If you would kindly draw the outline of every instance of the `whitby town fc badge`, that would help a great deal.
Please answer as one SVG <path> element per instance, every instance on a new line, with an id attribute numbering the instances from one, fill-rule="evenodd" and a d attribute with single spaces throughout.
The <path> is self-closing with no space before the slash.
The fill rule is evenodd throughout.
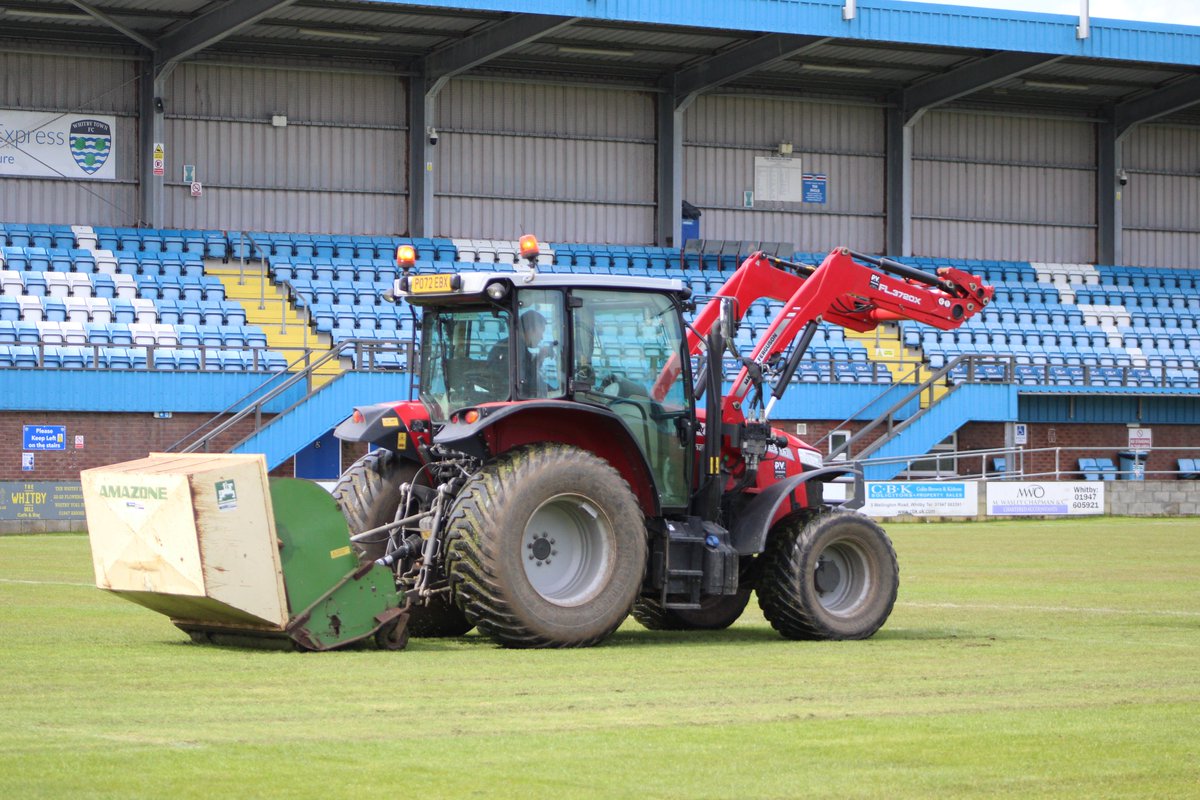
<path id="1" fill-rule="evenodd" d="M 90 175 L 98 171 L 106 162 L 111 151 L 112 133 L 109 124 L 96 120 L 87 119 L 73 122 L 70 127 L 69 143 L 74 160 L 83 171 Z"/>

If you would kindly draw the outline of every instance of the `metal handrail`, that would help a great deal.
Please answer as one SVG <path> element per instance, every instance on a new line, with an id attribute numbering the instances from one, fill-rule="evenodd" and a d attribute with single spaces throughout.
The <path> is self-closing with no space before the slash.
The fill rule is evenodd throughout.
<path id="1" fill-rule="evenodd" d="M 924 365 L 918 362 L 911 370 L 895 381 L 885 390 L 849 415 L 846 419 L 839 423 L 813 444 L 819 449 L 821 444 L 830 438 L 834 430 L 838 430 L 856 418 L 867 409 L 876 404 L 884 397 L 892 391 L 902 386 L 909 385 L 909 378 L 917 376 Z"/>
<path id="2" fill-rule="evenodd" d="M 886 440 L 913 423 L 937 404 L 933 402 L 897 425 L 894 424 L 894 416 L 898 411 L 946 376 L 962 362 L 972 356 L 960 355 L 935 372 L 848 439 L 829 453 L 830 460 L 842 454 L 848 454 L 853 446 L 880 425 L 886 422 L 888 426 L 888 437 L 881 437 L 864 451 L 865 454 L 881 447 Z M 952 385 L 942 399 L 957 390 L 957 385 Z"/>
<path id="3" fill-rule="evenodd" d="M 347 339 L 294 373 L 289 371 L 310 359 L 309 352 L 290 364 L 287 370 L 291 376 L 264 394 L 258 395 L 283 373 L 276 373 L 270 378 L 210 418 L 168 447 L 165 452 L 194 452 L 202 448 L 207 449 L 211 441 L 253 413 L 256 419 L 255 432 L 262 428 L 261 417 L 263 406 L 304 380 L 308 387 L 303 398 L 291 407 L 309 398 L 317 391 L 312 388 L 311 377 L 317 369 L 335 359 L 340 359 L 349 350 L 372 353 L 378 350 L 402 349 L 408 354 L 410 366 L 415 350 L 414 340 Z M 221 419 L 225 420 L 185 447 L 181 446 Z M 257 398 L 244 407 L 238 408 L 252 398 Z"/>
<path id="4" fill-rule="evenodd" d="M 1052 477 L 1056 480 L 1062 480 L 1063 476 L 1081 474 L 1079 467 L 1063 468 L 1063 454 L 1097 452 L 1108 454 L 1130 450 L 1126 446 L 1118 445 L 1105 446 L 1062 446 L 1031 448 L 1019 446 L 961 451 L 952 451 L 870 458 L 855 461 L 862 466 L 876 466 L 898 464 L 910 465 L 914 462 L 940 458 L 948 460 L 979 458 L 1020 456 L 1021 469 L 1001 472 L 984 470 L 978 473 L 957 473 L 947 476 L 938 475 L 918 478 L 930 482 L 972 480 L 1010 480 L 1016 478 Z M 1024 457 L 1053 452 L 1055 468 L 1050 471 L 1025 471 L 1024 466 Z M 1156 446 L 1143 451 L 1147 460 L 1151 452 L 1193 453 L 1200 459 L 1200 446 Z M 1143 475 L 1159 474 L 1168 475 L 1188 474 L 1180 470 L 1142 470 Z M 1127 475 L 1136 473 L 1129 470 L 1106 471 L 1110 475 Z"/>

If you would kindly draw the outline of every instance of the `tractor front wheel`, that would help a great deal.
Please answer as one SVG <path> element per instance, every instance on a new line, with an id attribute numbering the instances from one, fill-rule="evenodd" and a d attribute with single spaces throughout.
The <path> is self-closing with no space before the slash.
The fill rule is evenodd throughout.
<path id="1" fill-rule="evenodd" d="M 399 503 L 399 488 L 401 484 L 411 481 L 417 472 L 417 465 L 402 459 L 390 450 L 376 449 L 360 458 L 341 476 L 332 493 L 348 523 L 351 535 L 382 526 L 395 520 Z M 427 605 L 412 605 L 406 633 L 414 637 L 451 637 L 465 635 L 473 626 L 441 594 L 432 598 Z M 382 534 L 372 541 L 356 544 L 363 559 L 373 561 L 385 555 L 387 534 Z"/>
<path id="2" fill-rule="evenodd" d="M 515 450 L 488 464 L 466 483 L 449 515 L 446 563 L 456 605 L 470 622 L 505 647 L 574 647 L 595 645 L 607 637 L 627 616 L 643 580 L 647 548 L 643 515 L 627 483 L 608 463 L 589 452 L 554 443 Z"/>
<path id="3" fill-rule="evenodd" d="M 882 626 L 890 614 L 897 595 L 899 576 L 894 548 L 884 531 L 869 518 L 853 512 L 837 511 L 805 519 L 784 520 L 771 534 L 763 559 L 763 572 L 758 585 L 759 604 L 768 622 L 787 639 L 847 640 L 868 638 Z"/>

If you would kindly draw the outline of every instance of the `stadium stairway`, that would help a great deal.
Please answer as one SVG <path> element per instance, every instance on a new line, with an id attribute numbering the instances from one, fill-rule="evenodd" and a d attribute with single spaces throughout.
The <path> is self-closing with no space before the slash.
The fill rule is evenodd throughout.
<path id="1" fill-rule="evenodd" d="M 240 453 L 263 453 L 266 457 L 268 469 L 274 469 L 308 445 L 323 432 L 333 428 L 347 417 L 348 410 L 363 404 L 366 399 L 384 401 L 408 398 L 408 377 L 390 373 L 346 372 L 332 378 L 302 401 L 264 426 L 234 447 L 231 452 Z"/>
<path id="2" fill-rule="evenodd" d="M 927 380 L 933 374 L 924 364 L 920 350 L 908 347 L 903 343 L 899 326 L 887 322 L 870 332 L 857 332 L 848 328 L 844 330 L 844 339 L 855 342 L 866 349 L 869 360 L 886 366 L 897 381 L 904 380 L 905 383 L 918 384 Z M 948 387 L 939 383 L 932 386 L 932 398 L 929 392 L 923 392 L 920 397 L 921 408 L 926 408 L 939 400 L 949 391 Z M 915 368 L 915 375 L 910 375 Z"/>
<path id="3" fill-rule="evenodd" d="M 227 299 L 238 302 L 245 311 L 247 323 L 261 328 L 265 334 L 270 348 L 283 353 L 290 366 L 288 371 L 297 372 L 304 369 L 304 362 L 296 363 L 305 349 L 311 350 L 314 362 L 330 350 L 331 346 L 326 337 L 320 337 L 312 331 L 296 308 L 289 303 L 286 293 L 256 266 L 244 270 L 238 266 L 221 264 L 218 260 L 206 263 L 205 274 L 217 277 L 224 285 Z M 335 360 L 316 369 L 313 375 L 313 387 L 323 386 L 341 373 L 341 368 Z"/>
<path id="4" fill-rule="evenodd" d="M 931 448 L 968 422 L 1009 421 L 1017 418 L 1017 391 L 1013 384 L 972 384 L 962 383 L 953 387 L 939 400 L 897 428 L 892 436 L 881 440 L 878 447 L 869 446 L 854 456 L 859 459 L 880 459 L 930 452 Z M 864 478 L 873 481 L 891 480 L 907 467 L 904 462 L 882 464 L 868 464 L 864 466 Z"/>

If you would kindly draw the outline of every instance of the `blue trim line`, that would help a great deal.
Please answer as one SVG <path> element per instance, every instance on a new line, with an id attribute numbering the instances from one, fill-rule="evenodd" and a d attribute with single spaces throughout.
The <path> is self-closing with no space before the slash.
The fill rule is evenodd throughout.
<path id="1" fill-rule="evenodd" d="M 1023 52 L 1200 66 L 1200 27 L 1091 18 L 1089 39 L 1079 40 L 1074 33 L 1079 19 L 1074 16 L 880 0 L 859 1 L 856 19 L 842 20 L 843 0 L 418 0 L 375 0 L 378 5 L 417 6 L 499 12 L 547 14 L 591 19 L 729 30 L 803 34 L 862 40 Z"/>

